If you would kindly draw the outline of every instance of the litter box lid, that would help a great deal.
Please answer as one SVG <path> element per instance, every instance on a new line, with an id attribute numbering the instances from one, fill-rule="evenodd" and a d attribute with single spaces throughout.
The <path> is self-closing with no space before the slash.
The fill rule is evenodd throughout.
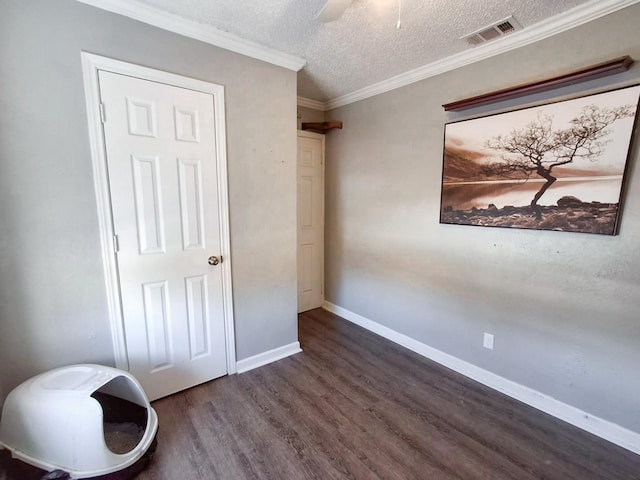
<path id="1" fill-rule="evenodd" d="M 90 364 L 83 364 L 59 368 L 43 373 L 28 380 L 11 391 L 5 402 L 0 423 L 0 446 L 11 450 L 12 456 L 39 468 L 50 471 L 60 469 L 70 473 L 73 478 L 88 478 L 106 474 L 126 468 L 142 457 L 153 441 L 158 425 L 156 413 L 151 406 L 142 388 L 135 378 L 127 372 L 114 368 Z M 106 396 L 135 404 L 143 413 L 145 430 L 136 446 L 126 453 L 115 453 L 110 450 L 105 439 L 105 408 L 100 400 Z"/>

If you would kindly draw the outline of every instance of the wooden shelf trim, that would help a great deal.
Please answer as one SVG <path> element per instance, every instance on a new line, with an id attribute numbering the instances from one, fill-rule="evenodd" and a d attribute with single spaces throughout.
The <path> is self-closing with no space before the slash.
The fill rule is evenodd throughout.
<path id="1" fill-rule="evenodd" d="M 572 85 L 581 82 L 595 79 L 627 71 L 634 61 L 630 56 L 625 56 L 565 74 L 539 81 L 523 84 L 489 93 L 460 100 L 442 105 L 445 111 L 456 111 L 531 94 L 542 92 L 561 87 Z"/>
<path id="2" fill-rule="evenodd" d="M 329 122 L 322 122 L 306 123 L 302 123 L 301 128 L 302 130 L 325 134 L 328 131 L 335 128 L 339 129 L 343 128 L 343 121 L 331 121 Z"/>

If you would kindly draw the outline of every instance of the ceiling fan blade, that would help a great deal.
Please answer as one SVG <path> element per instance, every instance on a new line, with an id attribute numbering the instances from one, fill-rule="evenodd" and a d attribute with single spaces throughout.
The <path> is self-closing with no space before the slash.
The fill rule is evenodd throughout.
<path id="1" fill-rule="evenodd" d="M 317 16 L 318 20 L 324 23 L 332 22 L 338 19 L 351 4 L 353 0 L 328 0 L 324 6 L 320 11 Z"/>

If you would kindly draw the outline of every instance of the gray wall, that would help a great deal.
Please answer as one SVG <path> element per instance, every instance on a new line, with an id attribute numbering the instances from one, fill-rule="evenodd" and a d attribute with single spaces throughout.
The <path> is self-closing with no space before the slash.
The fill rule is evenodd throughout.
<path id="1" fill-rule="evenodd" d="M 0 19 L 0 266 L 0 381 L 6 393 L 19 382 L 40 371 L 70 363 L 85 362 L 114 363 L 102 265 L 80 58 L 81 50 L 224 85 L 226 101 L 233 280 L 238 360 L 297 341 L 296 256 L 296 73 L 155 28 L 70 0 L 2 0 Z"/>
<path id="2" fill-rule="evenodd" d="M 313 109 L 306 107 L 302 107 L 298 106 L 297 110 L 298 118 L 298 129 L 301 129 L 301 123 L 306 122 L 321 122 L 325 121 L 325 112 Z"/>
<path id="3" fill-rule="evenodd" d="M 638 374 L 640 362 L 640 176 L 637 147 L 633 156 L 619 237 L 583 234 L 445 225 L 439 225 L 440 186 L 442 170 L 443 125 L 448 121 L 549 98 L 555 92 L 456 114 L 445 114 L 441 104 L 521 83 L 552 76 L 627 54 L 640 61 L 639 4 L 559 36 L 377 96 L 328 112 L 327 119 L 344 120 L 345 129 L 327 134 L 326 195 L 326 300 L 447 353 L 632 430 L 640 433 L 640 385 Z M 563 97 L 610 83 L 627 84 L 640 81 L 640 62 L 627 73 L 556 92 Z M 482 348 L 482 333 L 495 333 L 495 350 Z"/>

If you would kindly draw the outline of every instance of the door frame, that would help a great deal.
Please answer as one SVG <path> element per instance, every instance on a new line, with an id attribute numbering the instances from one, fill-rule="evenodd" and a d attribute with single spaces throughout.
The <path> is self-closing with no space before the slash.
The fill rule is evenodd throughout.
<path id="1" fill-rule="evenodd" d="M 322 302 L 324 305 L 325 297 L 325 273 L 324 269 L 325 263 L 325 253 L 326 249 L 324 236 L 326 228 L 325 213 L 326 186 L 325 179 L 326 155 L 326 149 L 325 147 L 326 139 L 325 135 L 309 131 L 301 130 L 297 130 L 297 135 L 296 140 L 301 137 L 316 139 L 321 141 L 321 170 L 322 192 L 322 199 L 321 203 L 322 207 L 322 228 L 323 232 L 322 251 L 321 289 L 322 295 Z M 299 229 L 299 220 L 298 213 L 296 210 L 296 255 L 298 255 L 299 245 L 298 231 Z M 297 154 L 298 150 L 296 150 L 296 186 L 298 183 L 298 159 Z M 298 283 L 301 278 L 297 278 Z M 298 288 L 298 284 L 297 282 L 296 288 Z M 299 310 L 299 303 L 297 307 Z"/>
<path id="2" fill-rule="evenodd" d="M 114 235 L 113 220 L 107 171 L 107 162 L 101 111 L 98 72 L 102 70 L 206 93 L 214 96 L 214 115 L 216 150 L 216 160 L 221 246 L 222 291 L 226 352 L 227 374 L 232 374 L 237 372 L 233 302 L 227 167 L 224 91 L 223 86 L 129 63 L 82 51 L 81 56 L 94 184 L 96 196 L 102 259 L 104 270 L 108 308 L 116 367 L 125 370 L 129 370 L 129 364 L 126 345 L 116 254 L 116 243 Z"/>

